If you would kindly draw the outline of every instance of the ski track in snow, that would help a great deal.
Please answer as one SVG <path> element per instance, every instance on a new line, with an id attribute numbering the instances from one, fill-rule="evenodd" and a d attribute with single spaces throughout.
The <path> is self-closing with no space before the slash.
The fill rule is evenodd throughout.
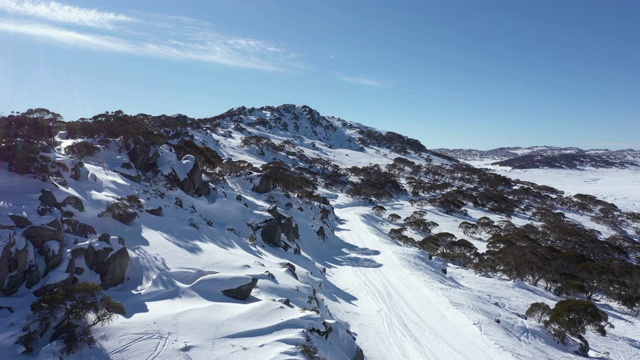
<path id="1" fill-rule="evenodd" d="M 424 276 L 424 271 L 433 271 L 426 265 L 421 266 L 398 256 L 396 245 L 375 236 L 361 218 L 361 214 L 367 211 L 361 208 L 336 209 L 337 215 L 346 222 L 345 229 L 336 234 L 345 241 L 362 248 L 375 247 L 379 254 L 371 256 L 371 260 L 380 263 L 381 267 L 354 267 L 346 266 L 335 268 L 330 272 L 332 280 L 340 287 L 358 298 L 352 303 L 341 302 L 332 307 L 334 314 L 339 318 L 348 322 L 358 334 L 358 342 L 369 360 L 400 359 L 507 359 L 514 358 L 499 348 L 481 333 L 482 323 L 477 329 L 466 316 L 455 308 L 441 289 L 443 285 L 434 277 Z M 464 300 L 467 307 L 476 312 L 472 302 Z"/>

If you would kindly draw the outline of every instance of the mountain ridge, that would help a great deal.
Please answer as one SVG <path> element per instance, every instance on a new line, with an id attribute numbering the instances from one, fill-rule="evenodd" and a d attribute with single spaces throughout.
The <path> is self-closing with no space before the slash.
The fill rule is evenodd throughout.
<path id="1" fill-rule="evenodd" d="M 572 147 L 534 146 L 530 147 L 505 147 L 488 150 L 460 149 L 434 149 L 434 151 L 453 157 L 459 160 L 471 162 L 483 162 L 491 165 L 504 166 L 519 169 L 551 168 L 562 169 L 597 168 L 619 168 L 640 167 L 640 150 L 629 149 L 619 150 L 597 149 L 583 149 Z"/>
<path id="2" fill-rule="evenodd" d="M 606 312 L 625 321 L 605 339 L 590 339 L 594 348 L 620 352 L 635 348 L 624 333 L 636 334 L 634 312 L 639 308 L 638 284 L 634 283 L 640 249 L 639 213 L 621 210 L 614 204 L 583 194 L 570 196 L 556 189 L 493 174 L 430 150 L 414 139 L 324 115 L 306 106 L 287 104 L 257 108 L 238 107 L 211 118 L 194 119 L 184 115 L 128 115 L 118 110 L 75 122 L 62 122 L 59 115 L 42 108 L 0 118 L 0 190 L 4 199 L 0 207 L 0 275 L 6 270 L 2 301 L 15 312 L 0 311 L 6 321 L 1 328 L 0 355 L 14 354 L 24 321 L 32 316 L 27 305 L 43 293 L 83 280 L 98 283 L 129 312 L 104 328 L 94 330 L 99 347 L 85 348 L 71 358 L 147 355 L 164 359 L 177 356 L 234 358 L 245 357 L 357 359 L 395 356 L 468 358 L 474 354 L 486 359 L 531 356 L 553 359 L 566 355 L 572 345 L 558 346 L 544 326 L 522 318 L 531 299 L 553 303 L 568 297 L 596 297 L 606 302 Z M 36 357 L 47 358 L 58 353 L 65 344 L 42 337 L 35 346 Z M 592 285 L 590 263 L 602 267 L 608 276 Z M 439 349 L 413 333 L 422 329 L 444 345 Z M 469 346 L 463 350 L 451 339 L 437 339 L 439 333 L 456 334 Z M 426 323 L 407 330 L 397 319 L 410 319 L 414 315 Z M 415 295 L 430 296 L 433 309 L 422 307 Z M 525 328 L 530 339 L 523 351 L 521 337 L 512 336 Z M 124 260 L 109 261 L 118 252 L 129 256 L 123 273 Z M 396 273 L 421 290 L 413 294 Z M 35 238 L 36 230 L 54 235 Z"/>

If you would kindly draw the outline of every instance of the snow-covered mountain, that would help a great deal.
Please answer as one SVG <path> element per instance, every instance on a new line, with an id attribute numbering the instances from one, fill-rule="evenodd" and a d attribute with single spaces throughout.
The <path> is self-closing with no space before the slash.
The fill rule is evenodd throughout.
<path id="1" fill-rule="evenodd" d="M 483 151 L 470 149 L 435 149 L 436 152 L 450 156 L 457 159 L 475 164 L 481 163 L 509 167 L 515 169 L 533 169 L 540 168 L 563 169 L 598 168 L 640 168 L 640 151 L 631 149 L 621 150 L 592 149 L 587 150 L 571 147 L 563 147 L 537 146 L 524 148 L 518 147 L 506 147 Z"/>
<path id="2" fill-rule="evenodd" d="M 310 107 L 285 104 L 277 107 L 235 108 L 212 118 L 194 119 L 184 115 L 128 115 L 118 111 L 66 123 L 58 115 L 42 108 L 0 118 L 0 286 L 0 358 L 51 358 L 73 345 L 92 336 L 95 342 L 64 357 L 83 359 L 175 358 L 210 359 L 262 358 L 389 359 L 551 359 L 572 358 L 579 348 L 595 358 L 627 359 L 639 352 L 640 267 L 640 207 L 617 197 L 610 203 L 587 194 L 567 194 L 552 187 L 513 179 L 485 171 L 429 150 L 415 139 L 322 115 Z M 569 334 L 560 341 L 558 321 L 545 325 L 524 316 L 532 303 L 545 302 L 560 316 L 555 304 L 569 298 L 596 301 L 598 318 L 616 326 L 605 330 L 608 336 Z M 82 283 L 100 284 L 102 295 L 124 306 L 124 314 L 96 327 L 98 317 L 76 297 Z M 89 315 L 76 318 L 70 309 L 84 309 Z"/>

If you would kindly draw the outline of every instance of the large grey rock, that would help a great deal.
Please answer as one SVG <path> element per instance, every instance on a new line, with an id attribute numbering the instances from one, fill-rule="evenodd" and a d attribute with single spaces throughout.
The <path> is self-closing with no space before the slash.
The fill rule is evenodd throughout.
<path id="1" fill-rule="evenodd" d="M 73 284 L 73 280 L 74 278 L 72 274 L 68 274 L 68 276 L 58 281 L 58 282 L 46 284 L 41 287 L 33 292 L 34 295 L 39 297 L 56 288 L 61 287 L 65 287 L 69 286 Z"/>
<path id="2" fill-rule="evenodd" d="M 271 175 L 264 173 L 260 179 L 259 183 L 252 188 L 252 190 L 256 192 L 261 194 L 269 192 L 272 188 L 272 180 Z"/>
<path id="3" fill-rule="evenodd" d="M 116 220 L 124 224 L 129 224 L 135 220 L 138 216 L 138 213 L 127 205 L 121 202 L 117 202 L 111 204 L 107 206 L 106 211 L 108 213 Z"/>
<path id="4" fill-rule="evenodd" d="M 121 284 L 125 282 L 126 272 L 130 258 L 126 248 L 122 247 L 110 256 L 98 266 L 96 270 L 100 276 L 102 288 L 106 290 L 110 288 Z"/>
<path id="5" fill-rule="evenodd" d="M 159 216 L 161 216 L 163 211 L 163 208 L 160 206 L 156 208 L 145 209 L 146 212 L 152 215 Z"/>
<path id="6" fill-rule="evenodd" d="M 16 246 L 15 233 L 3 244 L 1 242 L 0 245 L 4 245 L 0 253 L 0 287 L 4 284 L 11 271 L 10 270 L 10 265 L 14 259 L 15 253 L 14 255 L 13 248 Z"/>
<path id="7" fill-rule="evenodd" d="M 62 231 L 46 226 L 30 226 L 23 231 L 22 236 L 32 243 L 35 248 L 39 250 L 43 248 L 44 243 L 50 240 L 56 240 L 63 243 L 64 238 L 64 234 Z"/>
<path id="8" fill-rule="evenodd" d="M 356 350 L 356 353 L 353 360 L 365 360 L 365 358 L 363 350 L 358 346 Z"/>
<path id="9" fill-rule="evenodd" d="M 70 206 L 80 211 L 80 212 L 84 211 L 84 206 L 82 201 L 79 197 L 71 195 L 63 199 L 62 206 Z"/>
<path id="10" fill-rule="evenodd" d="M 11 214 L 7 216 L 14 222 L 14 224 L 19 228 L 25 228 L 32 225 L 32 222 L 27 218 L 23 216 Z"/>
<path id="11" fill-rule="evenodd" d="M 87 238 L 91 235 L 96 235 L 97 233 L 95 229 L 91 226 L 87 224 L 82 223 L 74 219 L 64 219 L 63 221 L 65 225 L 65 232 L 73 235 L 82 237 Z"/>
<path id="12" fill-rule="evenodd" d="M 197 161 L 196 161 L 191 169 L 188 173 L 186 178 L 182 180 L 179 186 L 184 192 L 190 196 L 196 195 L 199 196 L 206 196 L 211 193 L 211 189 L 208 182 L 203 179 L 203 175 L 200 167 Z"/>
<path id="13" fill-rule="evenodd" d="M 275 219 L 269 219 L 262 222 L 261 236 L 262 240 L 269 245 L 278 247 L 282 245 L 281 236 L 282 232 L 279 224 Z"/>
<path id="14" fill-rule="evenodd" d="M 160 155 L 158 151 L 139 137 L 134 137 L 131 139 L 133 142 L 133 147 L 128 153 L 129 158 L 131 162 L 136 168 L 145 172 L 151 171 L 157 169 L 157 164 L 156 162 Z"/>
<path id="15" fill-rule="evenodd" d="M 251 292 L 258 282 L 257 278 L 252 277 L 250 282 L 244 285 L 235 288 L 223 290 L 222 291 L 223 294 L 228 297 L 244 301 L 250 296 Z"/>
<path id="16" fill-rule="evenodd" d="M 29 247 L 27 246 L 16 252 L 16 253 L 9 264 L 8 268 L 10 275 L 7 277 L 5 285 L 2 289 L 3 293 L 7 296 L 16 293 L 25 282 L 29 263 Z"/>
<path id="17" fill-rule="evenodd" d="M 75 180 L 78 181 L 87 180 L 88 176 L 88 172 L 85 170 L 85 166 L 83 162 L 82 161 L 78 161 L 73 167 L 70 173 L 70 177 Z"/>
<path id="18" fill-rule="evenodd" d="M 45 263 L 45 268 L 43 276 L 44 276 L 57 267 L 62 262 L 63 258 L 64 251 L 63 244 L 56 240 L 50 240 L 44 244 L 43 248 L 38 250 L 38 253 L 44 257 Z"/>
<path id="19" fill-rule="evenodd" d="M 53 207 L 57 205 L 58 203 L 56 198 L 52 191 L 47 189 L 42 189 L 41 191 L 41 195 L 39 199 L 42 203 L 44 205 L 48 207 Z"/>
<path id="20" fill-rule="evenodd" d="M 281 230 L 282 232 L 288 240 L 294 242 L 299 239 L 300 235 L 299 234 L 299 228 L 297 224 L 293 221 L 292 217 L 287 217 L 282 221 L 281 226 Z"/>

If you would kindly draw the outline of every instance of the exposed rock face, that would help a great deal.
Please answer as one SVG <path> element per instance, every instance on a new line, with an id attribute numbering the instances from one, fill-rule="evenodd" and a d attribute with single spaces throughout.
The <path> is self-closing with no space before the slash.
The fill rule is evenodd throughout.
<path id="1" fill-rule="evenodd" d="M 196 161 L 191 169 L 188 173 L 186 178 L 181 181 L 180 187 L 184 192 L 190 196 L 196 195 L 199 196 L 206 196 L 211 193 L 211 189 L 207 181 L 203 180 L 202 173 L 201 169 L 197 161 Z"/>
<path id="2" fill-rule="evenodd" d="M 264 242 L 272 246 L 282 246 L 281 236 L 282 232 L 279 223 L 274 219 L 267 219 L 262 224 L 261 237 Z"/>
<path id="3" fill-rule="evenodd" d="M 151 171 L 157 169 L 157 164 L 156 162 L 160 156 L 159 152 L 141 138 L 139 137 L 132 138 L 133 143 L 133 147 L 128 153 L 129 158 L 131 162 L 136 168 L 145 172 Z"/>
<path id="4" fill-rule="evenodd" d="M 125 282 L 126 277 L 125 277 L 130 258 L 126 248 L 122 247 L 110 256 L 102 263 L 98 266 L 97 271 L 99 273 L 101 281 L 101 285 L 105 290 L 121 284 Z"/>
<path id="5" fill-rule="evenodd" d="M 23 231 L 22 236 L 31 242 L 36 249 L 42 249 L 45 243 L 50 240 L 56 240 L 61 243 L 63 242 L 64 238 L 64 234 L 62 231 L 46 226 L 30 226 Z"/>
<path id="6" fill-rule="evenodd" d="M 261 194 L 269 192 L 272 188 L 272 179 L 270 175 L 265 173 L 260 179 L 259 183 L 252 188 L 252 190 L 256 192 Z"/>
<path id="7" fill-rule="evenodd" d="M 244 301 L 250 296 L 252 290 L 256 285 L 259 279 L 252 277 L 250 282 L 244 285 L 231 289 L 222 290 L 222 292 L 225 296 L 236 299 Z"/>
<path id="8" fill-rule="evenodd" d="M 59 287 L 63 287 L 71 285 L 73 282 L 73 278 L 72 274 L 67 274 L 69 275 L 65 278 L 57 282 L 53 283 L 49 283 L 44 285 L 38 289 L 34 291 L 33 292 L 34 295 L 39 297 L 43 295 L 51 290 L 56 288 Z"/>
<path id="9" fill-rule="evenodd" d="M 70 176 L 73 179 L 77 181 L 83 181 L 88 179 L 88 172 L 85 167 L 84 163 L 82 161 L 78 161 L 74 166 L 71 171 Z"/>
<path id="10" fill-rule="evenodd" d="M 138 213 L 134 210 L 130 208 L 125 204 L 120 202 L 116 202 L 111 204 L 106 207 L 106 213 L 108 213 L 116 220 L 124 224 L 129 224 L 132 222 L 138 217 Z"/>
<path id="11" fill-rule="evenodd" d="M 160 206 L 156 208 L 146 209 L 145 210 L 146 212 L 152 215 L 159 216 L 162 214 L 163 208 Z"/>
<path id="12" fill-rule="evenodd" d="M 63 199 L 62 206 L 70 206 L 80 211 L 84 211 L 84 206 L 82 201 L 79 197 L 71 195 Z"/>
<path id="13" fill-rule="evenodd" d="M 82 237 L 87 238 L 91 235 L 96 235 L 97 233 L 95 229 L 91 225 L 85 224 L 73 219 L 64 219 L 63 221 L 65 225 L 65 232 L 74 235 Z"/>
<path id="14" fill-rule="evenodd" d="M 42 191 L 41 189 L 41 195 L 39 198 L 43 205 L 49 207 L 53 207 L 57 205 L 58 203 L 56 198 L 52 191 L 51 191 L 47 189 L 43 189 Z"/>
<path id="15" fill-rule="evenodd" d="M 356 353 L 353 360 L 365 360 L 365 358 L 363 350 L 358 346 L 356 352 Z"/>
<path id="16" fill-rule="evenodd" d="M 102 234 L 99 239 L 109 245 L 95 247 L 92 245 L 85 249 L 75 249 L 71 257 L 75 258 L 83 255 L 85 263 L 89 269 L 94 271 L 100 275 L 101 285 L 105 290 L 124 283 L 126 276 L 126 270 L 128 266 L 130 258 L 127 249 L 123 246 L 114 252 L 114 247 L 118 245 L 123 245 L 125 241 L 121 238 L 116 239 L 106 234 Z"/>
<path id="17" fill-rule="evenodd" d="M 32 223 L 30 220 L 23 216 L 10 214 L 8 216 L 14 223 L 18 228 L 25 228 L 32 225 Z"/>
<path id="18" fill-rule="evenodd" d="M 33 252 L 33 247 L 29 242 L 16 240 L 15 237 L 10 237 L 9 241 L 6 242 L 0 254 L 0 286 L 2 286 L 2 292 L 7 296 L 11 295 L 17 292 L 24 283 L 29 279 L 28 287 L 32 287 L 39 279 L 39 275 L 36 263 L 31 263 L 29 254 Z M 34 269 L 37 279 L 34 284 Z"/>
<path id="19" fill-rule="evenodd" d="M 286 217 L 284 221 L 281 224 L 281 228 L 282 232 L 289 241 L 293 241 L 294 242 L 299 239 L 300 235 L 299 234 L 299 228 L 297 224 L 295 223 L 291 217 Z"/>
<path id="20" fill-rule="evenodd" d="M 323 226 L 319 226 L 321 227 L 316 231 L 316 233 L 318 236 L 320 238 L 324 240 L 326 239 L 326 234 L 325 230 Z"/>

